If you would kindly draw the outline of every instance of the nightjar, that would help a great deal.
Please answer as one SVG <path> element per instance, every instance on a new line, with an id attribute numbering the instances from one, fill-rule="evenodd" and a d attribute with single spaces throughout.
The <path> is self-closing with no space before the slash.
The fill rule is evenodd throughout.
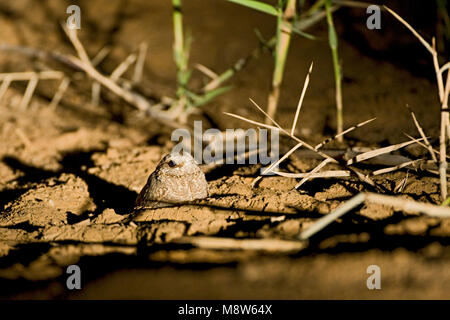
<path id="1" fill-rule="evenodd" d="M 206 198 L 208 195 L 208 185 L 205 176 L 193 158 L 189 153 L 170 153 L 163 157 L 157 166 L 155 170 L 149 177 L 146 184 L 138 196 L 135 203 L 135 208 L 137 209 L 166 207 L 172 204 L 188 202 L 194 200 Z"/>

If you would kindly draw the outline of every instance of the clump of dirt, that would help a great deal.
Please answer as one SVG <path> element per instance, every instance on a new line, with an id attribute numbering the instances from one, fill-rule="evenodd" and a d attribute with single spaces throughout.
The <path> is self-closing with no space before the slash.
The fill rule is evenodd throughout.
<path id="1" fill-rule="evenodd" d="M 55 179 L 52 178 L 21 195 L 15 202 L 9 205 L 5 206 L 3 214 L 0 219 L 0 226 L 5 227 L 25 223 L 34 226 L 42 226 L 63 224 L 67 224 L 67 215 L 72 214 L 77 216 L 87 211 L 94 211 L 96 207 L 89 195 L 87 184 L 81 179 L 73 175 L 67 174 L 63 174 Z"/>

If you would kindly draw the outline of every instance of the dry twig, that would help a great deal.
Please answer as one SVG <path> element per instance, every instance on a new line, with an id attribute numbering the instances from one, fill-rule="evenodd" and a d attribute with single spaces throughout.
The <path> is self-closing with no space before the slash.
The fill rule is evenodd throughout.
<path id="1" fill-rule="evenodd" d="M 415 125 L 419 133 L 423 139 L 426 146 L 431 156 L 433 161 L 437 163 L 438 161 L 436 157 L 435 153 L 422 128 L 419 123 L 413 111 L 411 109 L 410 112 L 413 119 Z"/>
<path id="2" fill-rule="evenodd" d="M 210 237 L 204 237 L 186 236 L 174 240 L 173 243 L 184 244 L 189 244 L 200 248 L 218 250 L 251 250 L 271 252 L 296 252 L 303 249 L 307 246 L 304 242 L 273 239 L 238 239 L 232 238 Z"/>
<path id="3" fill-rule="evenodd" d="M 360 193 L 355 196 L 325 216 L 321 218 L 310 227 L 304 231 L 299 235 L 299 239 L 306 240 L 324 228 L 337 219 L 355 208 L 365 202 L 373 203 L 387 206 L 402 210 L 408 213 L 420 214 L 421 213 L 434 217 L 446 218 L 450 218 L 450 208 L 420 202 L 396 197 L 372 193 Z"/>

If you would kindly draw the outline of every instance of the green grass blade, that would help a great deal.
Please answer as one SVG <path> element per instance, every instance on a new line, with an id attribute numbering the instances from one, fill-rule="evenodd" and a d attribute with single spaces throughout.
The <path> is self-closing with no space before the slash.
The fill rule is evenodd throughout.
<path id="1" fill-rule="evenodd" d="M 342 72 L 341 67 L 339 62 L 338 47 L 338 40 L 333 20 L 332 11 L 331 0 L 325 0 L 325 7 L 327 18 L 329 40 L 329 44 L 332 54 L 333 63 L 334 69 L 335 81 L 336 99 L 337 121 L 337 133 L 340 134 L 343 130 L 343 112 L 342 89 Z M 342 136 L 337 140 L 341 142 L 343 141 Z"/>
<path id="2" fill-rule="evenodd" d="M 229 0 L 227 1 L 232 2 L 240 5 L 245 6 L 258 11 L 266 13 L 275 16 L 279 15 L 278 14 L 278 12 L 275 7 L 272 6 L 268 4 L 253 0 Z"/>
<path id="3" fill-rule="evenodd" d="M 233 87 L 230 86 L 225 86 L 227 87 L 222 87 L 212 90 L 208 92 L 203 95 L 197 95 L 189 91 L 186 92 L 190 99 L 192 99 L 194 107 L 198 107 L 208 103 L 215 98 L 220 95 L 228 91 Z"/>
<path id="4" fill-rule="evenodd" d="M 442 202 L 441 206 L 446 206 L 450 205 L 450 197 L 448 198 L 444 201 Z"/>
<path id="5" fill-rule="evenodd" d="M 308 33 L 304 32 L 299 29 L 293 27 L 291 30 L 295 33 L 310 40 L 316 40 L 317 38 L 315 36 Z"/>
<path id="6" fill-rule="evenodd" d="M 221 73 L 218 78 L 213 80 L 203 88 L 204 92 L 212 90 L 217 88 L 232 77 L 238 72 L 242 70 L 250 61 L 259 57 L 263 50 L 267 49 L 272 50 L 276 46 L 277 40 L 276 35 L 266 41 L 257 31 L 257 36 L 260 41 L 260 46 L 252 51 L 247 57 L 239 59 L 235 64 Z M 303 32 L 317 23 L 326 18 L 326 14 L 324 10 L 319 11 L 310 13 L 303 15 L 293 23 L 293 28 Z M 331 7 L 331 12 L 333 12 L 339 8 L 336 6 Z M 324 3 L 325 0 L 319 0 L 318 2 Z"/>

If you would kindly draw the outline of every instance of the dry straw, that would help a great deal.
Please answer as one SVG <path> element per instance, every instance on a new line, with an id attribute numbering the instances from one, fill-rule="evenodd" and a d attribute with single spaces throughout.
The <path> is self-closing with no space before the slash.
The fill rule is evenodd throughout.
<path id="1" fill-rule="evenodd" d="M 407 213 L 420 214 L 422 213 L 431 217 L 450 218 L 450 208 L 446 207 L 429 204 L 407 199 L 373 193 L 360 193 L 349 200 L 327 215 L 317 221 L 310 227 L 304 231 L 299 236 L 299 240 L 306 240 L 308 239 L 320 231 L 340 217 L 354 209 L 363 203 L 372 203 L 391 207 L 402 210 Z"/>
<path id="2" fill-rule="evenodd" d="M 172 242 L 179 244 L 189 244 L 200 248 L 212 250 L 246 250 L 272 252 L 296 252 L 305 248 L 306 244 L 303 242 L 291 240 L 271 239 L 241 239 L 218 237 L 187 236 L 176 239 Z"/>
<path id="3" fill-rule="evenodd" d="M 40 80 L 57 80 L 61 79 L 65 76 L 62 72 L 50 70 L 51 71 L 31 72 L 25 72 L 3 73 L 0 74 L 0 81 L 2 81 L 2 84 L 0 88 L 0 100 L 4 95 L 13 81 L 28 81 L 27 87 L 19 105 L 19 110 L 23 111 L 27 109 L 33 95 Z"/>
<path id="4" fill-rule="evenodd" d="M 416 117 L 413 111 L 411 109 L 410 111 L 411 115 L 414 123 L 419 133 L 423 139 L 426 147 L 428 150 L 430 154 L 433 161 L 437 163 L 438 161 L 436 157 L 435 153 L 428 139 L 425 134 Z"/>
<path id="5" fill-rule="evenodd" d="M 370 176 L 377 175 L 405 168 L 417 163 L 417 161 L 404 161 L 400 163 L 396 163 L 395 166 L 383 169 L 371 174 L 364 174 L 360 171 L 351 165 L 381 156 L 418 142 L 424 140 L 424 138 L 412 140 L 382 148 L 377 149 L 358 154 L 346 161 L 334 158 L 319 150 L 326 144 L 354 130 L 372 122 L 374 118 L 360 123 L 342 132 L 331 138 L 326 139 L 314 147 L 306 143 L 295 135 L 295 130 L 298 120 L 304 97 L 309 84 L 310 75 L 312 71 L 313 64 L 311 64 L 305 80 L 302 92 L 293 121 L 290 132 L 281 127 L 270 114 L 264 111 L 257 103 L 250 99 L 252 103 L 273 125 L 261 123 L 232 113 L 225 112 L 225 114 L 258 126 L 269 129 L 278 131 L 294 140 L 297 144 L 286 153 L 278 160 L 263 170 L 262 175 L 255 178 L 252 182 L 253 188 L 261 180 L 264 175 L 272 173 L 285 177 L 302 178 L 300 182 L 295 186 L 296 190 L 309 180 L 313 178 L 334 177 L 346 177 L 352 173 L 358 177 L 358 179 L 372 187 L 379 188 L 371 179 Z M 314 152 L 324 160 L 311 171 L 305 174 L 291 173 L 283 173 L 275 169 L 284 161 L 302 146 Z M 329 171 L 325 174 L 319 174 L 319 171 L 323 169 L 326 165 L 331 163 L 335 163 L 345 167 L 348 171 L 339 171 L 335 173 Z"/>
<path id="6" fill-rule="evenodd" d="M 441 68 L 439 65 L 438 57 L 434 37 L 431 44 L 424 40 L 416 30 L 398 14 L 386 6 L 383 7 L 406 27 L 407 27 L 429 52 L 432 56 L 437 82 L 439 98 L 441 103 L 441 115 L 440 138 L 440 149 L 439 170 L 440 178 L 441 196 L 444 201 L 447 197 L 447 180 L 446 173 L 448 165 L 446 159 L 446 142 L 450 135 L 450 124 L 448 106 L 448 100 L 450 89 L 450 72 L 447 72 L 447 78 L 445 87 L 444 89 L 443 73 L 446 68 L 446 64 Z"/>

